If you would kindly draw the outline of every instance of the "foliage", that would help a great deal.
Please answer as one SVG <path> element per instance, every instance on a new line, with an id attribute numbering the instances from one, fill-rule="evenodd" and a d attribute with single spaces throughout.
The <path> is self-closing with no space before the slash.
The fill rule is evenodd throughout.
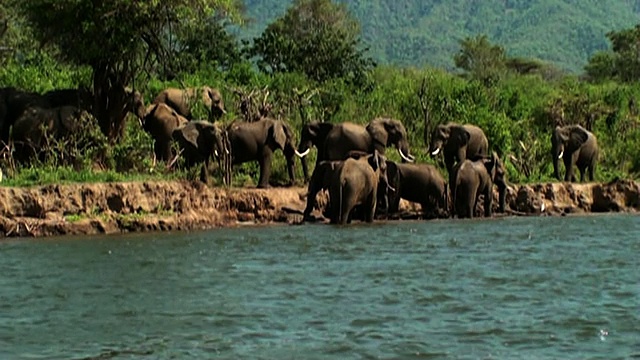
<path id="1" fill-rule="evenodd" d="M 610 41 L 612 45 L 612 49 L 608 51 L 602 51 L 597 53 L 589 59 L 589 62 L 585 68 L 587 75 L 596 80 L 610 79 L 613 78 L 625 82 L 637 81 L 640 77 L 640 60 L 637 55 L 640 51 L 640 25 L 637 25 L 633 28 L 608 32 L 607 37 Z"/>
<path id="2" fill-rule="evenodd" d="M 127 101 L 125 87 L 132 82 L 134 75 L 149 70 L 155 62 L 163 63 L 169 60 L 169 43 L 172 37 L 172 29 L 179 28 L 181 24 L 198 25 L 220 12 L 229 12 L 233 17 L 237 13 L 235 1 L 231 0 L 191 0 L 145 1 L 116 0 L 108 1 L 48 0 L 35 0 L 29 1 L 13 0 L 15 6 L 35 29 L 34 34 L 40 43 L 53 47 L 60 59 L 76 65 L 89 66 L 92 70 L 93 83 L 95 96 L 94 113 L 104 134 L 112 141 L 123 135 Z"/>
<path id="3" fill-rule="evenodd" d="M 560 69 L 578 73 L 594 53 L 607 47 L 606 32 L 633 26 L 638 22 L 639 7 L 632 1 L 593 1 L 577 6 L 574 0 L 479 1 L 473 0 L 429 1 L 390 1 L 372 0 L 368 1 L 342 0 L 361 25 L 364 44 L 370 48 L 370 54 L 377 63 L 404 66 L 422 66 L 427 65 L 454 70 L 452 57 L 459 49 L 458 40 L 484 33 L 496 43 L 503 45 L 511 57 L 538 58 Z M 245 32 L 245 38 L 257 37 L 276 18 L 283 15 L 291 0 L 245 0 L 248 17 L 254 19 Z"/>
<path id="4" fill-rule="evenodd" d="M 176 30 L 175 39 L 173 46 L 169 48 L 171 61 L 163 64 L 172 67 L 160 73 L 169 79 L 179 73 L 192 73 L 200 69 L 202 65 L 207 64 L 213 68 L 229 69 L 233 65 L 242 61 L 242 56 L 239 45 L 234 36 L 228 32 L 223 22 L 213 19 L 205 20 L 202 24 L 187 23 Z"/>
<path id="5" fill-rule="evenodd" d="M 335 3 L 331 0 L 296 0 L 285 14 L 267 27 L 260 37 L 256 38 L 252 47 L 249 51 L 251 55 L 258 57 L 257 64 L 261 70 L 269 72 L 302 72 L 315 81 L 323 82 L 335 78 L 342 78 L 360 84 L 365 81 L 366 73 L 374 63 L 365 56 L 365 50 L 360 48 L 359 37 L 359 25 L 344 5 Z"/>
<path id="6" fill-rule="evenodd" d="M 478 80 L 488 86 L 499 80 L 506 68 L 506 56 L 504 48 L 498 45 L 492 45 L 489 41 L 486 35 L 479 35 L 473 38 L 467 38 L 460 41 L 460 50 L 454 57 L 455 66 L 466 71 L 472 79 Z"/>

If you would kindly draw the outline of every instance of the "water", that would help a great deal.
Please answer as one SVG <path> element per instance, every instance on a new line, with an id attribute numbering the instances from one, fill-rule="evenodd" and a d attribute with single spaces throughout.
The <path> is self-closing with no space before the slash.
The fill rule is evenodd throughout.
<path id="1" fill-rule="evenodd" d="M 325 225 L 226 229 L 194 233 L 4 241 L 0 243 L 0 359 L 183 359 L 187 358 L 256 359 L 614 359 L 640 358 L 640 217 L 628 215 L 413 222 L 336 227 Z"/>

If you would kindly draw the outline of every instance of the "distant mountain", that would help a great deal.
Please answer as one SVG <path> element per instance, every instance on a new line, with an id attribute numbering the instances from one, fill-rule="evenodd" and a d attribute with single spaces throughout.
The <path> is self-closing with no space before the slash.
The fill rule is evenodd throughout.
<path id="1" fill-rule="evenodd" d="M 369 47 L 371 56 L 380 63 L 408 66 L 421 66 L 427 64 L 450 69 L 454 67 L 452 57 L 459 49 L 459 40 L 480 34 L 486 34 L 492 43 L 503 46 L 509 55 L 540 59 L 572 72 L 580 72 L 593 52 L 608 48 L 607 32 L 631 27 L 640 22 L 640 0 L 380 0 L 342 0 L 361 24 L 363 42 Z M 245 0 L 248 18 L 254 19 L 241 32 L 243 38 L 252 38 L 259 35 L 266 26 L 276 18 L 282 15 L 291 4 L 292 0 Z"/>

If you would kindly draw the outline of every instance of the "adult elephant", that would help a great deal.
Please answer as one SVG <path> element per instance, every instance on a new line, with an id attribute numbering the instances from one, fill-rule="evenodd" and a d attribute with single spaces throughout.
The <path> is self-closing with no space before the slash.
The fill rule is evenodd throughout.
<path id="1" fill-rule="evenodd" d="M 308 186 L 306 207 L 303 213 L 303 221 L 308 221 L 313 220 L 311 214 L 316 204 L 316 199 L 317 195 L 320 191 L 329 189 L 334 176 L 341 171 L 344 161 L 342 160 L 331 161 L 325 160 L 316 165 L 309 181 Z M 330 206 L 328 206 L 330 211 Z"/>
<path id="2" fill-rule="evenodd" d="M 68 88 L 64 89 L 56 89 L 45 92 L 42 96 L 47 103 L 49 107 L 53 108 L 63 106 L 74 106 L 91 112 L 93 107 L 93 95 L 91 91 L 85 88 Z"/>
<path id="3" fill-rule="evenodd" d="M 389 189 L 389 203 L 388 212 L 392 214 L 399 211 L 399 203 L 401 199 L 421 204 L 424 216 L 435 217 L 448 213 L 448 194 L 447 183 L 445 179 L 435 166 L 428 164 L 397 163 L 387 160 L 387 174 Z"/>
<path id="4" fill-rule="evenodd" d="M 334 124 L 313 122 L 304 126 L 302 130 L 300 144 L 296 152 L 299 157 L 304 157 L 309 153 L 311 146 L 315 145 L 318 150 L 316 165 L 325 160 L 344 160 L 349 157 L 349 153 L 353 151 L 360 151 L 368 153 L 378 152 L 383 155 L 387 147 L 394 145 L 397 149 L 403 161 L 412 162 L 416 159 L 410 153 L 407 133 L 403 123 L 396 119 L 386 118 L 375 118 L 366 127 L 349 122 Z"/>
<path id="5" fill-rule="evenodd" d="M 194 103 L 201 101 L 208 112 L 209 120 L 214 121 L 222 117 L 226 112 L 223 99 L 220 90 L 206 86 L 196 88 L 188 88 L 184 89 L 172 88 L 165 89 L 158 94 L 153 101 L 153 103 L 162 103 L 166 104 L 175 110 L 179 114 L 189 120 L 193 119 L 191 110 Z"/>
<path id="6" fill-rule="evenodd" d="M 437 156 L 441 151 L 444 155 L 444 161 L 449 175 L 451 176 L 454 165 L 466 159 L 473 159 L 482 156 L 488 156 L 488 141 L 482 129 L 474 125 L 468 124 L 447 123 L 438 125 L 434 130 L 431 138 L 431 142 L 429 150 L 431 156 Z"/>
<path id="7" fill-rule="evenodd" d="M 597 138 L 593 134 L 579 125 L 568 125 L 561 127 L 556 127 L 551 137 L 554 175 L 558 180 L 562 180 L 559 173 L 558 159 L 563 159 L 565 167 L 564 181 L 576 181 L 573 169 L 575 165 L 580 172 L 580 182 L 584 181 L 586 171 L 588 175 L 589 181 L 593 181 L 598 154 Z"/>
<path id="8" fill-rule="evenodd" d="M 211 123 L 207 121 L 191 121 L 174 130 L 172 137 L 178 144 L 182 152 L 187 167 L 191 167 L 201 163 L 203 164 L 200 176 L 201 181 L 207 183 L 209 171 L 208 168 L 211 159 L 216 159 L 223 172 L 223 180 L 228 186 L 230 183 L 230 152 L 226 130 L 216 123 Z"/>
<path id="9" fill-rule="evenodd" d="M 457 164 L 454 170 L 454 182 L 451 186 L 451 191 L 453 196 L 454 212 L 460 218 L 466 217 L 473 218 L 478 199 L 479 194 L 484 195 L 484 211 L 485 217 L 490 217 L 492 212 L 493 188 L 493 184 L 497 184 L 499 191 L 499 212 L 504 212 L 505 207 L 506 187 L 505 170 L 502 162 L 494 151 L 491 157 L 482 157 L 475 160 L 471 160 L 467 159 Z"/>
<path id="10" fill-rule="evenodd" d="M 0 88 L 0 140 L 6 144 L 8 144 L 12 127 L 19 117 L 30 107 L 45 108 L 50 108 L 49 104 L 43 96 L 37 93 L 20 90 L 14 87 L 6 87 L 4 88 Z"/>
<path id="11" fill-rule="evenodd" d="M 149 105 L 141 122 L 144 130 L 151 135 L 154 140 L 154 154 L 156 159 L 163 161 L 168 161 L 173 158 L 171 147 L 171 142 L 173 138 L 173 131 L 188 123 L 187 119 L 177 113 L 174 109 L 163 103 Z"/>
<path id="12" fill-rule="evenodd" d="M 269 182 L 273 152 L 277 150 L 282 150 L 284 154 L 287 164 L 287 168 L 290 180 L 290 186 L 295 182 L 294 168 L 295 148 L 293 131 L 287 123 L 283 121 L 270 118 L 263 118 L 255 122 L 241 122 L 237 121 L 232 123 L 227 127 L 227 131 L 231 147 L 232 165 L 240 164 L 251 161 L 258 161 L 260 168 L 260 172 L 258 184 L 258 188 L 265 188 L 269 186 Z"/>
<path id="13" fill-rule="evenodd" d="M 364 217 L 366 222 L 372 222 L 374 218 L 377 204 L 378 190 L 379 184 L 387 185 L 386 168 L 386 157 L 375 150 L 374 153 L 357 159 L 353 158 L 347 158 L 342 165 L 339 171 L 335 172 L 329 188 L 329 192 L 331 207 L 331 223 L 336 224 L 346 224 L 350 221 L 351 213 L 354 207 L 361 204 Z M 384 207 L 388 206 L 386 192 L 382 194 Z"/>
<path id="14" fill-rule="evenodd" d="M 14 123 L 12 133 L 12 139 L 15 149 L 14 156 L 17 162 L 23 163 L 28 161 L 40 153 L 45 142 L 45 135 L 51 136 L 55 139 L 62 139 L 80 131 L 88 131 L 88 129 L 83 129 L 81 123 L 82 116 L 90 116 L 84 110 L 73 106 L 61 106 L 63 107 L 49 108 L 31 107 L 24 111 Z"/>

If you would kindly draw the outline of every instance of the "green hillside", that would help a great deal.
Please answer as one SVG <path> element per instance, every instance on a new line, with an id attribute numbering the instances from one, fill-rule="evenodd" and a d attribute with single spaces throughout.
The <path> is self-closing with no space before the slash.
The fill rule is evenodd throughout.
<path id="1" fill-rule="evenodd" d="M 551 62 L 561 68 L 580 73 L 587 60 L 595 51 L 607 48 L 608 44 L 605 34 L 610 31 L 631 27 L 640 22 L 640 1 L 634 0 L 513 0 L 491 1 L 463 0 L 343 0 L 361 23 L 363 41 L 369 48 L 373 58 L 380 63 L 420 66 L 426 64 L 448 68 L 453 68 L 452 56 L 459 48 L 458 41 L 466 37 L 486 33 L 491 42 L 504 46 L 509 55 L 536 58 Z M 245 0 L 248 17 L 252 19 L 242 33 L 243 37 L 253 37 L 258 35 L 268 23 L 285 12 L 292 0 Z"/>

